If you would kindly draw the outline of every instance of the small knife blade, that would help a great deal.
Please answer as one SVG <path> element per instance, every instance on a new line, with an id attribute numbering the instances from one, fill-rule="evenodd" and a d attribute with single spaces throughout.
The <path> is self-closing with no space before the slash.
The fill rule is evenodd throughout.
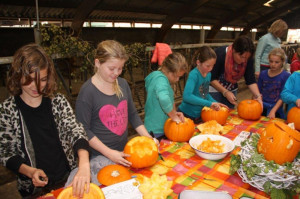
<path id="1" fill-rule="evenodd" d="M 164 161 L 165 161 L 163 157 L 159 151 L 159 148 L 158 150 L 158 154 L 161 160 Z M 153 138 L 155 138 L 154 134 L 151 130 L 149 133 Z"/>

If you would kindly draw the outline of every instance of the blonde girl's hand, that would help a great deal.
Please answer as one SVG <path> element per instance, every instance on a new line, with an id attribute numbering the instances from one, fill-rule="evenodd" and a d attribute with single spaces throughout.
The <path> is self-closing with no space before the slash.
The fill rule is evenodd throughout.
<path id="1" fill-rule="evenodd" d="M 124 165 L 122 166 L 130 167 L 132 163 L 126 160 L 125 157 L 130 157 L 130 155 L 123 152 L 122 152 L 115 150 L 111 150 L 110 154 L 109 152 L 109 157 L 108 157 L 109 159 L 117 164 Z"/>
<path id="2" fill-rule="evenodd" d="M 86 165 L 80 165 L 78 168 L 78 170 L 69 186 L 72 186 L 73 188 L 73 196 L 80 198 L 82 198 L 84 194 L 84 190 L 87 194 L 89 191 L 91 175 L 90 172 L 90 168 L 89 164 L 84 164 Z"/>
<path id="3" fill-rule="evenodd" d="M 212 108 L 214 110 L 218 111 L 220 108 L 220 104 L 216 102 L 214 102 L 212 103 L 210 108 Z"/>
<path id="4" fill-rule="evenodd" d="M 232 92 L 228 91 L 226 91 L 223 93 L 224 97 L 226 97 L 229 102 L 234 105 L 237 105 L 237 101 L 236 103 L 237 99 L 236 97 Z"/>
<path id="5" fill-rule="evenodd" d="M 35 169 L 33 173 L 32 174 L 32 181 L 34 186 L 37 187 L 43 187 L 47 185 L 48 183 L 48 178 L 46 174 L 45 174 L 43 170 L 39 169 Z"/>

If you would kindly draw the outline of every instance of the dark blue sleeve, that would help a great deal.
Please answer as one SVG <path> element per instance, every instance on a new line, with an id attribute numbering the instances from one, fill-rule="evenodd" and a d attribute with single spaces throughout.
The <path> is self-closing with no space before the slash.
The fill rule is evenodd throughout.
<path id="1" fill-rule="evenodd" d="M 216 56 L 217 54 L 217 59 L 215 64 L 211 72 L 211 81 L 216 80 L 218 80 L 221 74 L 223 74 L 225 70 L 225 63 L 226 51 L 226 47 L 228 46 L 222 46 L 224 47 L 220 47 L 215 50 Z"/>
<path id="2" fill-rule="evenodd" d="M 250 85 L 257 82 L 256 81 L 254 70 L 254 65 L 253 65 L 254 63 L 253 58 L 250 58 L 247 63 L 247 64 L 244 76 L 246 84 L 246 85 Z"/>
<path id="3" fill-rule="evenodd" d="M 259 89 L 260 93 L 262 92 L 262 71 L 259 76 L 257 84 Z"/>

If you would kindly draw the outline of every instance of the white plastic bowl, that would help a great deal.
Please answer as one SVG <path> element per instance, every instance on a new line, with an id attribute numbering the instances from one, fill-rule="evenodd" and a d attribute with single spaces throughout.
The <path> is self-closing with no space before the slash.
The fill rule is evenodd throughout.
<path id="1" fill-rule="evenodd" d="M 232 140 L 220 135 L 215 135 L 205 134 L 203 135 L 199 135 L 192 137 L 189 141 L 190 146 L 195 150 L 196 154 L 202 158 L 209 160 L 217 160 L 222 159 L 229 153 L 233 150 L 235 146 Z M 208 153 L 197 149 L 197 145 L 198 146 L 204 141 L 208 139 L 206 138 L 209 138 L 214 141 L 217 140 L 221 140 L 221 144 L 225 144 L 223 153 Z"/>

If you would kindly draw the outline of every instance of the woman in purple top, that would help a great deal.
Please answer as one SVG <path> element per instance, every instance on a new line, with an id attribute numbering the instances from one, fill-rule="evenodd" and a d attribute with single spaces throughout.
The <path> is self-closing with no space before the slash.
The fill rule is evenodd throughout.
<path id="1" fill-rule="evenodd" d="M 263 103 L 263 115 L 273 118 L 277 117 L 285 119 L 285 115 L 282 108 L 283 101 L 281 100 L 280 95 L 286 81 L 290 75 L 289 73 L 283 70 L 283 65 L 285 61 L 286 56 L 284 52 L 281 48 L 274 48 L 269 54 L 269 60 L 270 68 L 267 70 L 261 71 L 258 81 L 258 86 L 260 91 L 262 95 Z"/>

